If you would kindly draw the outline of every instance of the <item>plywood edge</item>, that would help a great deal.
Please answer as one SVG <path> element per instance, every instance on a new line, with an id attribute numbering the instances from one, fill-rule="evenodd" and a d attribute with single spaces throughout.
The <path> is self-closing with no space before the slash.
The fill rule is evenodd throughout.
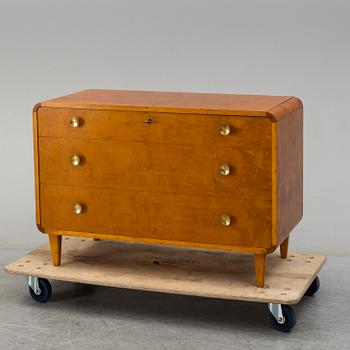
<path id="1" fill-rule="evenodd" d="M 304 253 L 306 257 L 310 255 L 316 256 L 318 257 L 320 261 L 317 267 L 312 276 L 310 276 L 307 280 L 308 283 L 306 284 L 302 290 L 300 290 L 299 297 L 294 299 L 287 303 L 288 304 L 298 304 L 305 294 L 305 293 L 310 286 L 321 270 L 327 261 L 327 257 L 326 256 L 310 253 L 311 254 L 305 253 Z"/>
<path id="2" fill-rule="evenodd" d="M 190 296 L 207 298 L 229 300 L 234 300 L 250 302 L 267 303 L 277 303 L 287 305 L 293 305 L 299 303 L 308 288 L 305 289 L 304 293 L 300 292 L 300 295 L 296 298 L 267 298 L 255 296 L 251 297 L 242 295 L 238 297 L 234 297 L 227 295 L 223 295 L 219 293 L 213 293 L 209 294 L 205 292 L 205 288 L 203 285 L 203 291 L 201 292 L 188 290 L 184 291 L 176 290 L 168 288 L 168 289 L 162 288 L 158 286 L 151 287 L 133 286 L 128 283 L 117 282 L 119 283 L 117 284 L 113 282 L 105 281 L 91 280 L 70 275 L 62 276 L 57 276 L 50 273 L 41 273 L 35 272 L 26 274 L 10 268 L 12 267 L 8 267 L 4 269 L 8 274 L 16 275 L 33 276 L 41 278 L 52 279 L 66 282 L 88 284 L 105 287 L 128 289 L 129 290 L 136 290 L 146 292 L 150 292 Z"/>
<path id="3" fill-rule="evenodd" d="M 254 270 L 247 256 L 236 254 L 220 254 L 210 251 L 205 252 L 168 248 L 150 247 L 139 245 L 133 246 L 129 244 L 114 244 L 113 242 L 85 240 L 70 238 L 64 245 L 62 266 L 56 267 L 50 264 L 49 244 L 42 246 L 28 254 L 5 266 L 5 270 L 12 274 L 23 275 L 88 284 L 157 292 L 233 300 L 290 304 L 298 303 L 307 289 L 326 262 L 326 257 L 317 254 L 307 253 L 291 253 L 289 259 L 280 259 L 277 254 L 273 254 L 268 262 L 267 279 L 267 288 L 257 288 L 254 284 Z M 159 264 L 153 264 L 153 259 L 159 259 Z"/>

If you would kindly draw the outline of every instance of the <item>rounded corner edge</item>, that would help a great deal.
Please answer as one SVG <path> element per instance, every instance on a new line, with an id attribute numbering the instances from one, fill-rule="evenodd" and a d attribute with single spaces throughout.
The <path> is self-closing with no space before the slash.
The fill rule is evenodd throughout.
<path id="1" fill-rule="evenodd" d="M 268 118 L 269 117 L 270 118 L 272 122 L 277 123 L 287 115 L 291 113 L 300 109 L 303 111 L 303 103 L 300 98 L 292 96 L 287 100 L 283 103 L 266 112 Z"/>
<path id="2" fill-rule="evenodd" d="M 270 118 L 272 123 L 277 123 L 277 122 L 279 118 L 278 114 L 277 113 L 275 114 L 271 113 L 273 112 L 268 111 L 267 113 L 267 117 Z"/>
<path id="3" fill-rule="evenodd" d="M 293 96 L 292 99 L 294 101 L 291 101 L 293 105 L 294 109 L 294 110 L 298 110 L 299 109 L 304 110 L 303 102 L 302 101 L 299 97 Z"/>
<path id="4" fill-rule="evenodd" d="M 41 102 L 38 103 L 33 106 L 32 112 L 35 114 L 36 114 L 38 110 L 41 106 Z"/>
<path id="5" fill-rule="evenodd" d="M 269 254 L 273 253 L 276 249 L 277 249 L 278 245 L 272 245 L 272 246 L 266 249 L 266 253 Z"/>
<path id="6" fill-rule="evenodd" d="M 36 225 L 38 230 L 43 233 L 46 233 L 44 228 L 39 224 L 37 223 Z"/>

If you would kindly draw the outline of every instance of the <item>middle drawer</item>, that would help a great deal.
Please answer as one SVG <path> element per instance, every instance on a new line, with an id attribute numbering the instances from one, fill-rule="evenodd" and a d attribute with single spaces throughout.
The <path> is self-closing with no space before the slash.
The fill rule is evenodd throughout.
<path id="1" fill-rule="evenodd" d="M 191 195 L 201 195 L 205 194 L 231 198 L 238 198 L 271 199 L 271 180 L 272 176 L 271 153 L 266 150 L 254 150 L 212 146 L 200 146 L 161 144 L 156 144 L 144 142 L 127 142 L 39 137 L 39 146 L 40 182 L 47 184 L 84 186 L 89 187 L 134 190 L 168 193 L 179 193 Z"/>

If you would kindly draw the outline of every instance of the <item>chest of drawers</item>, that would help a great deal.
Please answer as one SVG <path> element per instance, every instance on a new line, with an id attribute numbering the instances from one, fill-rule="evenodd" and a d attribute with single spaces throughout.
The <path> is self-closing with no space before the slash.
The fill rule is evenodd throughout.
<path id="1" fill-rule="evenodd" d="M 38 228 L 49 236 L 53 265 L 60 265 L 62 235 L 198 248 L 235 251 L 255 254 L 256 286 L 262 287 L 264 283 L 266 255 L 280 246 L 282 259 L 287 256 L 289 234 L 302 217 L 303 113 L 301 101 L 294 97 L 217 94 L 99 90 L 87 90 L 37 104 L 33 110 L 36 201 L 36 220 Z"/>

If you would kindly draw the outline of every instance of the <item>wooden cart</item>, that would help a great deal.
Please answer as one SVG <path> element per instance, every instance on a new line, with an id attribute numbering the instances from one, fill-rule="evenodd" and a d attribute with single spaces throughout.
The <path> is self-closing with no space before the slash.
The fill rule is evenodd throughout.
<path id="1" fill-rule="evenodd" d="M 276 254 L 269 254 L 267 261 L 267 272 L 265 288 L 256 288 L 254 266 L 249 255 L 231 253 L 219 251 L 208 251 L 107 241 L 97 241 L 90 239 L 66 237 L 63 244 L 62 266 L 52 266 L 49 246 L 47 243 L 6 266 L 5 270 L 10 273 L 28 276 L 30 294 L 35 301 L 46 302 L 50 297 L 52 290 L 49 279 L 61 280 L 95 285 L 207 297 L 267 303 L 271 322 L 274 328 L 280 331 L 289 332 L 296 323 L 295 313 L 289 305 L 298 303 L 304 295 L 312 296 L 319 288 L 318 273 L 326 261 L 326 257 L 315 254 L 290 253 L 287 259 L 282 259 Z"/>

